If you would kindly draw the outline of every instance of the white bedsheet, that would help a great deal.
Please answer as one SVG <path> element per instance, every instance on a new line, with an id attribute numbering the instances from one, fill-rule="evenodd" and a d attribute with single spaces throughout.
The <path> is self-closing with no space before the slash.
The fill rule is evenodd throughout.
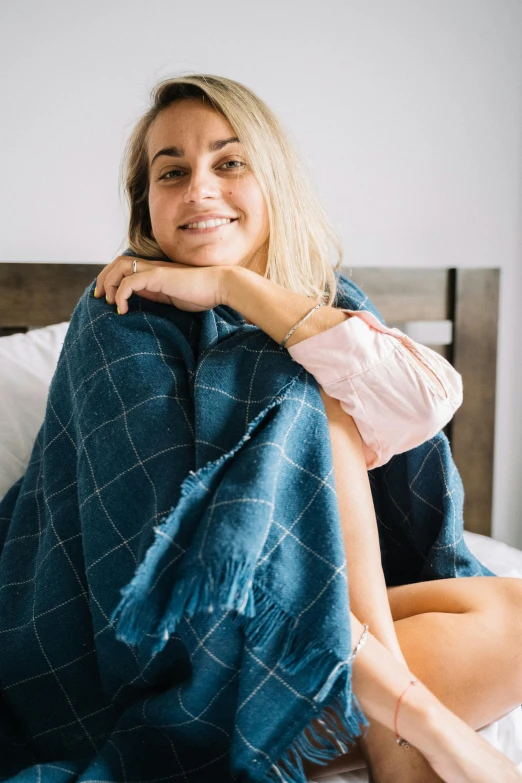
<path id="1" fill-rule="evenodd" d="M 499 576 L 517 577 L 522 578 L 522 552 L 501 542 L 497 541 L 485 536 L 475 534 L 465 531 L 464 536 L 470 549 L 478 559 Z M 503 718 L 479 732 L 482 736 L 514 762 L 522 772 L 522 707 L 518 707 Z M 368 775 L 365 769 L 320 778 L 318 783 L 368 783 Z"/>

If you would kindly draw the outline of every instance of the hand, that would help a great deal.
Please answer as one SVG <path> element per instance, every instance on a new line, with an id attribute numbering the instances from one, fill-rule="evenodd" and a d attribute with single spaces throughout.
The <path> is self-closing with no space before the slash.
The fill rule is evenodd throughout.
<path id="1" fill-rule="evenodd" d="M 223 266 L 197 267 L 176 262 L 154 261 L 126 256 L 119 256 L 104 268 L 97 278 L 95 292 L 97 298 L 101 297 L 105 291 L 107 302 L 117 305 L 119 314 L 124 315 L 128 310 L 127 301 L 133 293 L 153 301 L 173 305 L 179 309 L 192 312 L 197 312 L 209 310 L 224 302 L 223 279 Z M 136 260 L 137 272 L 133 273 L 133 260 Z"/>

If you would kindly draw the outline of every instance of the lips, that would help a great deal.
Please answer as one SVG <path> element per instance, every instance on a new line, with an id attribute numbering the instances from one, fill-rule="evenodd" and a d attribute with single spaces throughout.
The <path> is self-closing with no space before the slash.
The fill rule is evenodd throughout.
<path id="1" fill-rule="evenodd" d="M 188 224 L 182 225 L 178 227 L 181 229 L 191 231 L 205 231 L 214 229 L 221 228 L 227 225 L 230 225 L 238 220 L 238 218 L 224 218 L 231 221 L 229 223 L 220 225 L 206 228 L 193 228 L 189 229 L 187 228 Z M 201 222 L 207 222 L 202 220 L 198 221 L 193 220 L 188 223 Z M 215 219 L 221 219 L 219 218 L 207 218 L 208 221 Z"/>
<path id="2" fill-rule="evenodd" d="M 232 222 L 236 221 L 239 218 L 231 216 L 221 215 L 213 214 L 215 215 L 204 215 L 196 216 L 190 219 L 184 224 L 180 225 L 179 228 L 186 228 L 189 224 L 193 223 L 202 222 L 206 222 L 212 220 L 224 219 L 229 220 Z"/>

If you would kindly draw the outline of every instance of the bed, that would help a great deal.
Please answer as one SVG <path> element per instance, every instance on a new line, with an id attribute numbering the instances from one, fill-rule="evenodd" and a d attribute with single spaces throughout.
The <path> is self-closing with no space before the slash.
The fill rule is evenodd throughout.
<path id="1" fill-rule="evenodd" d="M 352 278 L 376 305 L 390 326 L 396 326 L 419 342 L 428 345 L 449 360 L 463 376 L 465 401 L 445 430 L 465 487 L 465 538 L 473 553 L 498 575 L 522 577 L 522 552 L 491 538 L 495 389 L 499 279 L 499 269 L 441 269 L 344 268 L 340 271 Z M 0 498 L 25 471 L 36 435 L 43 419 L 48 389 L 73 309 L 84 290 L 105 266 L 96 264 L 21 263 L 0 263 L 0 461 Z M 522 768 L 522 706 L 480 732 Z M 320 779 L 328 783 L 362 783 L 368 780 L 366 770 L 355 771 Z M 475 454 L 471 465 L 464 457 L 470 453 Z"/>

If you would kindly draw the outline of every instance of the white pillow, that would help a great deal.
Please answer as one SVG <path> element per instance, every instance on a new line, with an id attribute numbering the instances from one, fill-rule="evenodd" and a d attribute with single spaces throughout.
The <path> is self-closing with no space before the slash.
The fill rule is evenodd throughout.
<path id="1" fill-rule="evenodd" d="M 9 488 L 25 473 L 37 435 L 44 418 L 49 386 L 54 373 L 69 324 L 68 321 L 45 327 L 31 330 L 26 333 L 18 333 L 0 338 L 0 499 L 4 497 Z"/>

